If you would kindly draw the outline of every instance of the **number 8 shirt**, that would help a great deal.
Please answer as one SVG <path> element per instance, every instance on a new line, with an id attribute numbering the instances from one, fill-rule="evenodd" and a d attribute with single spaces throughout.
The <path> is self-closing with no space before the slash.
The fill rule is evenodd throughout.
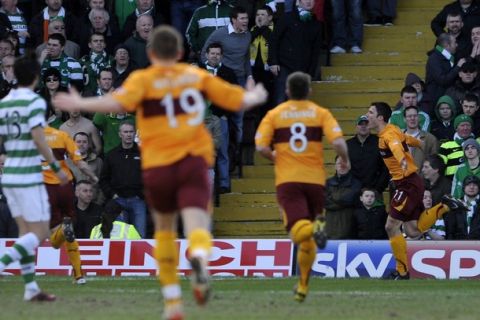
<path id="1" fill-rule="evenodd" d="M 241 87 L 232 85 L 214 76 L 206 71 L 187 64 L 178 63 L 170 66 L 164 66 L 154 65 L 147 68 L 133 72 L 123 84 L 113 93 L 113 97 L 127 112 L 136 112 L 137 125 L 141 142 L 142 160 L 142 168 L 145 169 L 172 164 L 182 159 L 188 155 L 201 156 L 205 159 L 208 165 L 212 166 L 214 161 L 214 155 L 212 138 L 203 123 L 205 110 L 205 98 L 231 111 L 238 111 L 242 105 L 244 91 Z"/>
<path id="2" fill-rule="evenodd" d="M 324 166 L 322 138 L 324 134 L 330 143 L 336 139 L 343 136 L 342 131 L 337 122 L 329 110 L 323 108 L 308 100 L 288 100 L 267 113 L 261 122 L 255 137 L 257 147 L 267 147 L 273 144 L 276 154 L 275 166 L 276 186 L 288 182 L 298 182 L 325 185 L 326 175 Z"/>

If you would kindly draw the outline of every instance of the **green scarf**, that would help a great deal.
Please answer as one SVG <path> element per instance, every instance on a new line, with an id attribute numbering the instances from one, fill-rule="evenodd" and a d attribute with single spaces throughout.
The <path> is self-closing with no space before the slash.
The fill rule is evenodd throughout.
<path id="1" fill-rule="evenodd" d="M 446 56 L 450 55 L 450 56 L 449 60 L 452 66 L 454 65 L 454 56 L 444 48 L 441 46 L 436 44 L 435 49 L 439 52 L 444 56 L 446 57 Z"/>

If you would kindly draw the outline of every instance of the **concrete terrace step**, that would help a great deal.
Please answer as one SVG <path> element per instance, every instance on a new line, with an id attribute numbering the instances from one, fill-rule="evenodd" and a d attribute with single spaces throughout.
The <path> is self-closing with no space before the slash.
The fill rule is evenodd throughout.
<path id="1" fill-rule="evenodd" d="M 373 66 L 386 65 L 390 66 L 397 65 L 425 65 L 427 58 L 427 53 L 422 51 L 416 52 L 398 52 L 393 51 L 375 52 L 368 51 L 361 54 L 336 54 L 331 56 L 331 65 L 336 66 L 342 65 L 343 66 Z"/>
<path id="2" fill-rule="evenodd" d="M 275 193 L 275 188 L 273 179 L 269 178 L 256 178 L 254 179 L 234 179 L 231 181 L 232 191 L 235 193 L 259 194 L 270 193 Z"/>
<path id="3" fill-rule="evenodd" d="M 438 10 L 440 9 L 447 4 L 453 2 L 449 0 L 400 0 L 397 5 L 397 9 L 401 9 L 406 8 L 410 9 L 419 8 L 430 8 Z"/>
<path id="4" fill-rule="evenodd" d="M 287 238 L 287 234 L 281 221 L 266 221 L 238 222 L 227 221 L 223 222 L 215 222 L 213 225 L 213 233 L 216 239 L 217 238 Z"/>
<path id="5" fill-rule="evenodd" d="M 363 107 L 368 108 L 371 104 L 371 102 L 378 101 L 384 101 L 388 103 L 392 103 L 397 101 L 399 95 L 397 92 L 377 93 L 343 93 L 331 94 L 325 95 L 314 92 L 311 97 L 312 100 L 316 102 L 320 105 L 332 107 Z"/>
<path id="6" fill-rule="evenodd" d="M 408 39 L 416 37 L 431 37 L 432 39 L 436 39 L 429 25 L 422 24 L 420 25 L 405 25 L 383 26 L 364 26 L 364 38 L 382 38 L 386 37 L 393 38 L 401 38 Z"/>
<path id="7" fill-rule="evenodd" d="M 409 39 L 401 38 L 390 38 L 386 37 L 384 38 L 365 38 L 363 42 L 362 47 L 365 51 L 380 52 L 423 52 L 425 53 L 434 48 L 434 43 L 431 37 L 417 37 Z"/>
<path id="8" fill-rule="evenodd" d="M 342 66 L 322 67 L 322 80 L 331 81 L 354 80 L 364 81 L 367 80 L 404 80 L 406 75 L 410 72 L 414 72 L 422 78 L 424 78 L 425 70 L 425 65 L 404 65 L 400 66 Z"/>
<path id="9" fill-rule="evenodd" d="M 278 207 L 276 196 L 275 194 L 247 194 L 232 193 L 228 194 L 222 194 L 220 197 L 220 201 L 223 207 L 246 207 L 259 206 L 274 207 Z M 230 214 L 230 211 L 224 215 L 227 216 Z M 258 217 L 262 216 L 264 214 L 260 214 Z M 221 208 L 214 208 L 217 209 L 223 209 Z M 223 212 L 222 210 L 218 212 Z"/>
<path id="10" fill-rule="evenodd" d="M 344 93 L 399 93 L 401 89 L 404 85 L 404 79 L 400 80 L 381 80 L 359 81 L 318 81 L 313 83 L 312 87 L 315 94 L 319 96 L 326 94 L 334 94 L 339 92 Z"/>
<path id="11" fill-rule="evenodd" d="M 429 26 L 432 19 L 437 15 L 440 10 L 434 7 L 432 8 L 416 8 L 412 9 L 402 8 L 397 11 L 397 16 L 394 20 L 394 24 L 403 25 L 419 25 L 421 24 Z"/>
<path id="12" fill-rule="evenodd" d="M 227 203 L 223 206 L 214 209 L 214 213 L 213 220 L 216 221 L 274 221 L 276 222 L 281 221 L 282 218 L 280 210 L 277 203 L 276 202 L 266 205 L 259 204 L 248 206 L 232 206 L 231 204 Z"/>

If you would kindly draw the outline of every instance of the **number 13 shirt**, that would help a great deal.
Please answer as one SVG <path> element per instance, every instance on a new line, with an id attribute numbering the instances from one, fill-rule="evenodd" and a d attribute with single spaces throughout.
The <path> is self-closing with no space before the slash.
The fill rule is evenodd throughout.
<path id="1" fill-rule="evenodd" d="M 186 64 L 179 63 L 171 66 L 153 66 L 133 72 L 123 84 L 113 93 L 113 97 L 127 112 L 136 112 L 136 119 L 141 141 L 142 161 L 142 169 L 147 169 L 171 164 L 178 161 L 188 155 L 202 156 L 210 166 L 213 165 L 214 157 L 213 144 L 210 134 L 203 124 L 205 109 L 205 98 L 231 111 L 236 111 L 240 109 L 243 99 L 244 92 L 242 88 L 228 83 L 199 68 Z"/>
<path id="2" fill-rule="evenodd" d="M 341 129 L 330 111 L 307 100 L 288 100 L 267 113 L 263 119 L 257 131 L 255 139 L 257 147 L 267 147 L 273 144 L 276 154 L 275 166 L 276 186 L 288 182 L 298 182 L 325 185 L 326 175 L 324 166 L 322 137 L 325 135 L 329 143 L 343 136 Z"/>

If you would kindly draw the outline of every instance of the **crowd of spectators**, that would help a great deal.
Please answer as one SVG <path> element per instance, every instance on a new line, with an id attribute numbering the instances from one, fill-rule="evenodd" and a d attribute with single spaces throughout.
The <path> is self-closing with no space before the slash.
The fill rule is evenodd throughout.
<path id="1" fill-rule="evenodd" d="M 76 182 L 78 238 L 89 237 L 92 230 L 104 220 L 106 227 L 96 230 L 97 238 L 101 234 L 106 237 L 115 227 L 111 217 L 132 225 L 141 237 L 151 237 L 151 219 L 145 205 L 140 174 L 138 144 L 142 135 L 135 130 L 135 114 L 66 114 L 54 109 L 50 103 L 55 94 L 73 87 L 85 96 L 101 96 L 119 87 L 132 71 L 149 66 L 146 49 L 148 37 L 154 27 L 161 24 L 171 24 L 186 36 L 184 62 L 196 64 L 232 83 L 247 87 L 262 81 L 271 95 L 266 105 L 246 114 L 224 112 L 208 101 L 205 121 L 213 136 L 218 157 L 216 168 L 211 169 L 211 177 L 217 193 L 231 192 L 230 178 L 242 164 L 253 164 L 253 138 L 256 127 L 265 113 L 275 105 L 285 101 L 285 78 L 294 71 L 304 71 L 314 79 L 320 79 L 320 52 L 324 49 L 331 54 L 362 53 L 363 26 L 392 26 L 396 15 L 396 0 L 369 0 L 364 2 L 357 0 L 134 0 L 50 0 L 40 1 L 2 0 L 0 10 L 0 96 L 4 96 L 17 85 L 12 69 L 15 57 L 34 52 L 42 66 L 38 91 L 48 102 L 48 122 L 50 126 L 66 131 L 75 141 L 84 160 L 101 180 L 96 186 L 72 167 Z M 472 209 L 463 218 L 462 213 L 447 214 L 444 221 L 435 227 L 446 232 L 432 232 L 425 236 L 432 239 L 455 239 L 478 238 L 479 210 L 477 204 L 480 172 L 478 156 L 480 127 L 479 108 L 480 80 L 477 76 L 480 59 L 480 0 L 457 0 L 448 5 L 432 19 L 431 28 L 437 39 L 428 55 L 425 80 L 413 73 L 406 74 L 404 87 L 399 89 L 400 97 L 390 121 L 423 143 L 423 147 L 410 149 L 427 185 L 425 205 L 435 205 L 448 182 L 449 192 L 467 201 Z M 393 191 L 389 176 L 378 151 L 378 137 L 368 129 L 366 116 L 356 119 L 356 133 L 348 142 L 352 168 L 348 173 L 338 170 L 327 182 L 326 210 L 330 238 L 386 239 L 384 224 L 386 217 L 383 195 L 387 188 Z M 105 204 L 113 214 L 105 216 Z M 0 237 L 8 235 L 1 230 Z"/>

